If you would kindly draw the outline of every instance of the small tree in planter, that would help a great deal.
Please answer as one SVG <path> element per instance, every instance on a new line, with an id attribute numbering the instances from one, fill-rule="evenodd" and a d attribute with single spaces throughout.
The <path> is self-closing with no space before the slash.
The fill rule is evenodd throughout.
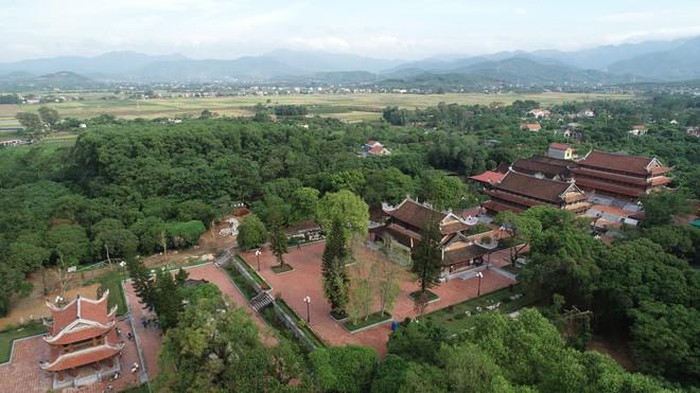
<path id="1" fill-rule="evenodd" d="M 482 236 L 480 240 L 481 244 L 488 245 L 490 245 L 492 242 L 492 238 L 489 236 Z"/>
<path id="2" fill-rule="evenodd" d="M 281 272 L 285 270 L 284 254 L 288 252 L 287 246 L 288 244 L 287 237 L 283 229 L 283 222 L 282 217 L 278 210 L 273 210 L 268 213 L 268 216 L 272 228 L 269 234 L 271 251 L 276 258 L 279 264 L 278 268 Z"/>

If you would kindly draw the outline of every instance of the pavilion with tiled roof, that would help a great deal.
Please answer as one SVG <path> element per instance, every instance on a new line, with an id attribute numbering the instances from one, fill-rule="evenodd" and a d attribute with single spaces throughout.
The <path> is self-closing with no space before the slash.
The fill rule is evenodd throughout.
<path id="1" fill-rule="evenodd" d="M 494 248 L 485 248 L 476 243 L 469 232 L 470 228 L 476 225 L 479 220 L 475 217 L 461 217 L 451 212 L 441 212 L 426 204 L 419 203 L 411 198 L 407 198 L 395 207 L 385 205 L 382 210 L 387 217 L 385 225 L 381 228 L 377 237 L 383 241 L 390 257 L 402 265 L 408 266 L 411 262 L 411 252 L 421 240 L 421 232 L 429 223 L 437 223 L 441 234 L 440 247 L 442 255 L 443 272 L 447 275 L 459 270 L 470 268 L 483 262 L 483 256 L 491 252 Z"/>
<path id="2" fill-rule="evenodd" d="M 117 305 L 108 311 L 108 297 L 109 291 L 105 291 L 100 298 L 95 300 L 86 298 L 78 294 L 76 298 L 67 304 L 60 306 L 47 302 L 52 316 L 52 323 L 45 323 L 49 331 L 43 340 L 50 346 L 49 359 L 40 362 L 40 368 L 55 373 L 54 386 L 58 386 L 68 377 L 74 377 L 93 374 L 100 378 L 108 374 L 118 372 L 120 368 L 119 362 L 114 359 L 119 355 L 124 346 L 115 330 Z"/>
<path id="3" fill-rule="evenodd" d="M 516 160 L 511 167 L 514 171 L 534 176 L 557 180 L 566 180 L 570 178 L 570 171 L 569 166 L 574 164 L 572 161 L 544 156 L 535 156 L 528 158 L 521 158 Z"/>
<path id="4" fill-rule="evenodd" d="M 543 178 L 511 171 L 504 177 L 500 183 L 494 184 L 492 188 L 486 191 L 491 199 L 481 204 L 491 215 L 503 211 L 522 212 L 531 207 L 540 205 L 551 206 L 567 210 L 577 214 L 584 214 L 589 205 L 586 201 L 586 194 L 577 187 L 573 181 L 560 181 Z"/>
<path id="5" fill-rule="evenodd" d="M 670 168 L 663 165 L 655 158 L 617 154 L 597 151 L 591 151 L 583 158 L 577 162 L 576 167 L 572 169 L 573 176 L 580 187 L 587 191 L 621 199 L 632 200 L 664 187 L 671 181 L 666 175 L 670 173 Z"/>

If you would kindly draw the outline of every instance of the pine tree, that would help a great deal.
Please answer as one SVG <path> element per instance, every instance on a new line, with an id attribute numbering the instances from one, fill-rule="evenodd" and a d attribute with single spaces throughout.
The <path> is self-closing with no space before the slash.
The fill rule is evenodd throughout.
<path id="1" fill-rule="evenodd" d="M 326 244 L 322 258 L 322 270 L 324 294 L 331 305 L 332 310 L 337 313 L 342 313 L 348 301 L 348 293 L 349 279 L 347 274 L 346 263 L 350 255 L 345 239 L 344 231 L 341 221 L 336 219 L 332 222 L 330 230 L 327 237 Z"/>
<path id="2" fill-rule="evenodd" d="M 275 208 L 268 211 L 268 220 L 269 220 L 271 229 L 269 234 L 271 251 L 281 266 L 284 266 L 284 254 L 288 252 L 287 245 L 287 237 L 283 229 L 283 218 L 281 212 Z"/>
<path id="3" fill-rule="evenodd" d="M 412 266 L 411 271 L 417 275 L 421 289 L 421 293 L 425 293 L 426 290 L 435 286 L 439 283 L 442 260 L 440 246 L 439 242 L 441 238 L 438 222 L 429 222 L 421 232 L 421 240 L 412 252 Z"/>
<path id="4" fill-rule="evenodd" d="M 127 267 L 131 280 L 133 286 L 137 295 L 146 309 L 153 312 L 155 309 L 155 290 L 152 279 L 147 268 L 140 262 L 130 257 L 127 261 Z"/>

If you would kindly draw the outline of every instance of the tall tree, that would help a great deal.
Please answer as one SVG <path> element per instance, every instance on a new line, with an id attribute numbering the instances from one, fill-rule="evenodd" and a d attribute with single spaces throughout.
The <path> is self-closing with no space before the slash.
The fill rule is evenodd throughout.
<path id="1" fill-rule="evenodd" d="M 514 266 L 521 253 L 529 244 L 542 230 L 542 224 L 536 218 L 526 215 L 518 215 L 509 211 L 502 211 L 496 218 L 495 222 L 503 228 L 510 236 L 506 241 L 510 246 L 510 262 Z"/>
<path id="2" fill-rule="evenodd" d="M 325 248 L 322 257 L 322 271 L 324 295 L 329 302 L 334 313 L 343 313 L 348 300 L 348 290 L 349 280 L 347 272 L 346 264 L 350 256 L 350 253 L 346 241 L 342 222 L 338 218 L 334 219 L 328 232 Z"/>
<path id="3" fill-rule="evenodd" d="M 442 265 L 442 257 L 440 247 L 440 242 L 441 236 L 438 222 L 432 221 L 427 223 L 421 232 L 421 238 L 418 244 L 413 250 L 411 271 L 417 275 L 421 293 L 425 293 L 426 290 L 439 284 L 439 278 Z"/>
<path id="4" fill-rule="evenodd" d="M 283 218 L 280 211 L 275 209 L 268 212 L 268 219 L 271 226 L 269 236 L 271 251 L 276 258 L 280 266 L 284 266 L 284 254 L 286 254 L 288 250 L 288 242 L 286 234 L 284 230 Z"/>

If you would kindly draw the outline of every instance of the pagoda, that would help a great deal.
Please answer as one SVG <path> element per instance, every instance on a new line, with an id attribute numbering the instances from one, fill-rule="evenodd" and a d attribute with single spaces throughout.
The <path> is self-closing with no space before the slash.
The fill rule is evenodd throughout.
<path id="1" fill-rule="evenodd" d="M 43 338 L 50 347 L 49 360 L 40 362 L 40 368 L 54 373 L 54 386 L 60 385 L 66 378 L 101 380 L 105 376 L 118 372 L 120 368 L 119 361 L 114 359 L 124 349 L 124 343 L 120 341 L 116 329 L 116 304 L 109 312 L 107 300 L 109 292 L 107 289 L 98 300 L 84 298 L 79 293 L 74 300 L 62 306 L 47 302 L 47 306 L 51 311 L 53 323 L 45 323 L 49 332 Z"/>

